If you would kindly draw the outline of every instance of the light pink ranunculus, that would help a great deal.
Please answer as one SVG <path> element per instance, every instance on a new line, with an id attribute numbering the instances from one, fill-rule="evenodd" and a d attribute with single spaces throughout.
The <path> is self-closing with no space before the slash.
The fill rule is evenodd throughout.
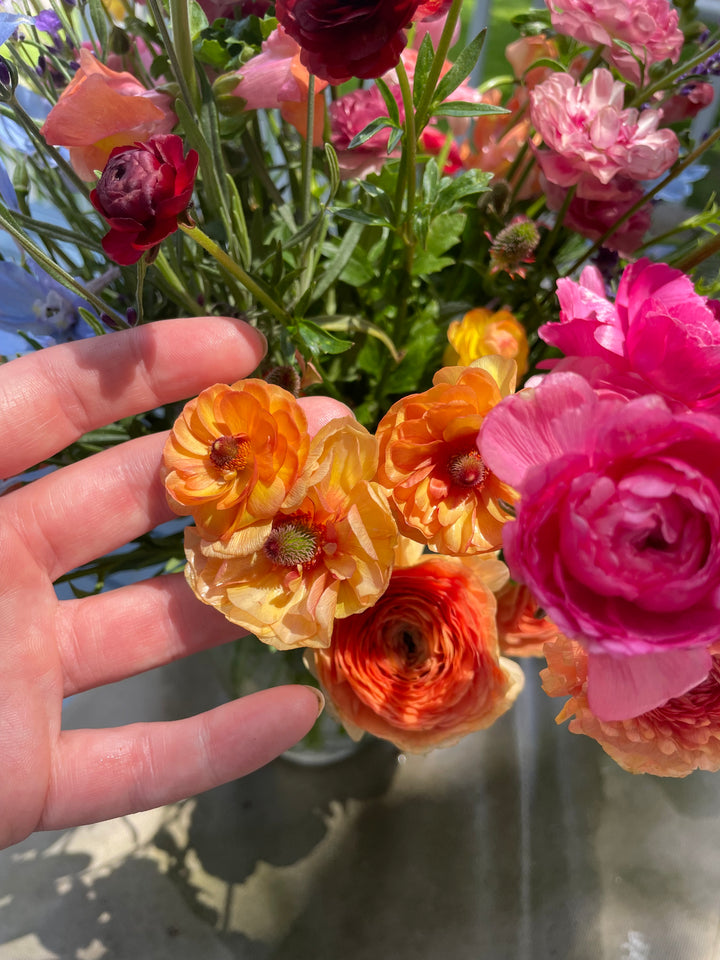
<path id="1" fill-rule="evenodd" d="M 635 56 L 647 67 L 667 59 L 677 63 L 684 41 L 684 36 L 678 25 L 678 13 L 667 0 L 546 0 L 551 13 L 552 24 L 556 31 L 591 46 L 605 46 L 604 55 L 623 76 L 635 83 L 640 81 L 640 68 Z M 632 54 L 612 41 L 621 40 L 632 48 Z"/>
<path id="2" fill-rule="evenodd" d="M 504 400 L 486 417 L 479 438 L 479 452 L 491 472 L 520 492 L 516 519 L 505 524 L 502 542 L 512 578 L 524 583 L 561 632 L 584 643 L 590 655 L 590 702 L 594 713 L 602 719 L 624 719 L 646 711 L 700 683 L 709 669 L 708 645 L 717 639 L 720 616 L 720 417 L 670 409 L 660 396 L 650 395 L 631 400 L 599 396 L 583 378 L 573 373 L 550 373 L 537 389 L 527 389 Z"/>
<path id="3" fill-rule="evenodd" d="M 579 180 L 574 196 L 565 212 L 563 222 L 566 227 L 593 241 L 597 240 L 642 198 L 644 192 L 639 183 L 619 174 L 607 184 L 602 184 L 593 177 L 586 175 Z M 641 207 L 616 229 L 602 244 L 605 248 L 619 252 L 622 257 L 629 257 L 639 247 L 651 224 L 651 208 L 649 203 Z M 549 210 L 561 210 L 567 195 L 567 190 L 542 178 Z"/>
<path id="4" fill-rule="evenodd" d="M 530 94 L 532 121 L 548 149 L 537 151 L 538 160 L 544 174 L 550 182 L 566 188 L 578 183 L 583 175 L 591 175 L 605 185 L 619 174 L 634 180 L 656 179 L 676 162 L 679 149 L 678 137 L 670 129 L 657 129 L 663 114 L 651 109 L 640 111 L 633 108 L 624 109 L 625 84 L 615 80 L 607 69 L 595 69 L 585 84 L 576 83 L 569 74 L 556 73 L 533 89 Z"/>
<path id="5" fill-rule="evenodd" d="M 560 321 L 542 325 L 539 332 L 542 339 L 571 357 L 599 357 L 624 376 L 630 375 L 637 382 L 644 383 L 646 392 L 661 394 L 671 406 L 720 414 L 720 303 L 697 294 L 689 277 L 674 268 L 642 259 L 625 268 L 614 304 L 607 298 L 597 271 L 587 267 L 578 283 L 567 278 L 558 281 L 557 290 L 560 303 Z"/>

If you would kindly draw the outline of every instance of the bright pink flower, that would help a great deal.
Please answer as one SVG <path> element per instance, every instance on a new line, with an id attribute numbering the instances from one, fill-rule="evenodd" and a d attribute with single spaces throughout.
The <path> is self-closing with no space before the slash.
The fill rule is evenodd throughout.
<path id="1" fill-rule="evenodd" d="M 279 108 L 282 116 L 306 137 L 309 73 L 300 60 L 300 46 L 279 25 L 262 44 L 261 53 L 250 59 L 237 73 L 239 82 L 231 94 L 246 101 L 246 110 Z M 315 88 L 314 132 L 313 143 L 321 146 L 324 121 L 324 99 L 320 93 L 327 85 L 325 80 L 316 79 Z"/>
<path id="2" fill-rule="evenodd" d="M 671 167 L 678 157 L 679 145 L 675 133 L 667 129 L 657 130 L 662 114 L 649 108 L 640 112 L 633 108 L 623 109 L 625 85 L 614 79 L 607 69 L 595 69 L 586 84 L 577 84 L 569 74 L 555 73 L 530 93 L 532 121 L 548 149 L 537 154 L 543 172 L 549 181 L 563 187 L 575 185 L 585 173 L 606 184 L 618 174 L 636 180 L 655 179 Z"/>
<path id="3" fill-rule="evenodd" d="M 643 197 L 643 189 L 638 183 L 618 174 L 607 184 L 602 184 L 593 177 L 586 175 L 580 179 L 575 193 L 564 215 L 564 225 L 593 241 L 597 240 Z M 617 251 L 624 257 L 630 256 L 640 245 L 651 224 L 651 208 L 647 203 L 632 215 L 602 243 L 608 249 Z M 560 210 L 566 198 L 567 190 L 542 178 L 549 210 Z"/>
<path id="4" fill-rule="evenodd" d="M 598 273 L 586 268 L 579 283 L 566 278 L 558 281 L 557 288 L 560 305 L 560 322 L 545 324 L 539 330 L 542 339 L 572 357 L 599 357 L 622 375 L 629 375 L 645 385 L 645 392 L 661 393 L 671 405 L 720 413 L 720 304 L 697 294 L 690 279 L 679 270 L 643 259 L 625 268 L 614 304 L 607 299 Z"/>
<path id="5" fill-rule="evenodd" d="M 667 0 L 546 0 L 555 30 L 591 46 L 605 45 L 604 55 L 623 76 L 635 83 L 640 82 L 640 70 L 636 57 L 647 67 L 667 59 L 677 63 L 684 41 L 684 36 L 678 25 L 678 13 Z M 616 39 L 629 44 L 635 56 L 612 41 Z"/>
<path id="6" fill-rule="evenodd" d="M 591 708 L 600 719 L 615 720 L 634 716 L 683 693 L 702 680 L 710 667 L 706 646 L 717 639 L 720 616 L 720 418 L 699 413 L 673 412 L 656 394 L 628 401 L 598 396 L 583 378 L 573 373 L 551 373 L 537 389 L 527 389 L 501 402 L 485 419 L 479 438 L 480 456 L 494 474 L 521 493 L 516 518 L 503 529 L 504 554 L 514 580 L 526 584 L 540 606 L 564 634 L 583 642 L 589 653 Z"/>

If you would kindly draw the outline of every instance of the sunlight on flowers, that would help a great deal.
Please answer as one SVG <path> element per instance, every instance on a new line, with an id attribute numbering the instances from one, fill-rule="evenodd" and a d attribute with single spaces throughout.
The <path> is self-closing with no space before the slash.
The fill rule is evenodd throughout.
<path id="1" fill-rule="evenodd" d="M 465 314 L 462 319 L 451 322 L 448 331 L 449 345 L 443 357 L 444 364 L 450 366 L 454 365 L 467 366 L 480 357 L 494 354 L 513 360 L 517 363 L 517 375 L 520 379 L 528 370 L 528 342 L 524 328 L 507 309 L 494 312 L 485 308 L 475 308 Z"/>

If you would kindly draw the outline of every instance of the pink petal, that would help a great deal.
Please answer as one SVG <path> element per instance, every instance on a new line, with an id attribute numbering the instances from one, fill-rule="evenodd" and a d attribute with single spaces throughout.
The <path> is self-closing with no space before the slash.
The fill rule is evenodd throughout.
<path id="1" fill-rule="evenodd" d="M 705 679 L 711 667 L 712 659 L 706 648 L 700 647 L 629 656 L 614 656 L 604 653 L 588 652 L 588 703 L 594 715 L 603 721 L 621 721 L 638 716 L 664 704 L 669 700 L 687 693 Z"/>

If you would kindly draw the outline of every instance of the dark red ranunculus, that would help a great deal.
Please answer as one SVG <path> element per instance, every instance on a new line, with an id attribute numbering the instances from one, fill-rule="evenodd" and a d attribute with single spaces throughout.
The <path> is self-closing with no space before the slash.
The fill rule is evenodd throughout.
<path id="1" fill-rule="evenodd" d="M 96 188 L 91 191 L 90 200 L 94 207 L 108 222 L 111 228 L 102 241 L 105 252 L 118 264 L 129 265 L 136 263 L 146 251 L 158 246 L 162 240 L 177 229 L 179 217 L 186 211 L 192 195 L 199 156 L 193 149 L 184 157 L 184 144 L 179 136 L 169 134 L 154 137 L 146 142 L 115 148 L 111 153 Z"/>
<path id="2" fill-rule="evenodd" d="M 301 62 L 313 74 L 333 84 L 345 82 L 353 77 L 364 78 L 377 78 L 396 66 L 406 45 L 404 29 L 412 20 L 421 0 L 276 0 L 276 16 L 287 32 L 301 47 Z"/>

